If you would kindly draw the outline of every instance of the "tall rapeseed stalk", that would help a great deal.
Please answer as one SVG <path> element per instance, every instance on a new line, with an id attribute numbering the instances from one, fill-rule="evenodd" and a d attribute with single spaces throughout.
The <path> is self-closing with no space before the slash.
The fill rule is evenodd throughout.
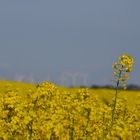
<path id="1" fill-rule="evenodd" d="M 133 58 L 130 55 L 126 54 L 122 54 L 124 55 L 120 56 L 118 61 L 114 63 L 113 62 L 112 68 L 114 69 L 113 74 L 114 72 L 114 77 L 116 85 L 115 99 L 112 112 L 112 126 L 114 121 L 115 115 L 116 106 L 117 102 L 118 88 L 120 84 L 122 84 L 125 90 L 126 88 L 126 80 L 130 78 L 129 77 L 128 73 L 132 71 L 132 67 L 134 62 Z"/>

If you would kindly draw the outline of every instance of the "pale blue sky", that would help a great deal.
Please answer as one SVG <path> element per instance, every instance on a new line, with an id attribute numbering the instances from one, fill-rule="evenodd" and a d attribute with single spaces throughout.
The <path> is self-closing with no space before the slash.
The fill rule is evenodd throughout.
<path id="1" fill-rule="evenodd" d="M 135 63 L 134 70 L 131 74 L 131 77 L 128 83 L 132 83 L 140 85 L 140 25 L 140 0 L 131 1 L 133 0 L 119 0 L 115 1 L 109 0 L 72 0 L 68 1 L 64 0 L 55 1 L 39 0 L 5 0 L 0 2 L 0 77 L 4 79 L 15 80 L 35 81 L 38 82 L 48 80 L 60 84 L 70 85 L 73 84 L 88 84 L 86 85 L 98 84 L 102 85 L 107 84 L 112 84 L 111 79 L 113 78 L 111 64 L 118 59 L 116 58 L 125 52 L 131 55 L 135 58 Z M 74 81 L 72 77 L 77 74 Z M 85 79 L 81 77 L 85 75 Z M 65 80 L 62 78 L 65 77 Z"/>

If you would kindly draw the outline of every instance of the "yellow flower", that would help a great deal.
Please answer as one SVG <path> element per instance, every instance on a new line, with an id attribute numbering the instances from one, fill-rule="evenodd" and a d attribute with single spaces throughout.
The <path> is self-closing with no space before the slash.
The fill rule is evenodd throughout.
<path id="1" fill-rule="evenodd" d="M 117 75 L 117 71 L 115 71 L 113 72 L 115 76 Z"/>
<path id="2" fill-rule="evenodd" d="M 132 70 L 132 68 L 134 61 L 134 60 L 131 56 L 127 54 L 124 54 L 117 59 L 119 59 L 118 62 L 113 63 L 112 68 L 116 70 L 113 71 L 114 76 L 116 80 L 116 81 L 120 81 L 123 82 L 127 80 L 128 79 L 129 79 L 128 71 L 129 72 L 133 71 Z"/>
<path id="3" fill-rule="evenodd" d="M 126 72 L 124 75 L 124 78 L 129 79 L 129 76 Z"/>

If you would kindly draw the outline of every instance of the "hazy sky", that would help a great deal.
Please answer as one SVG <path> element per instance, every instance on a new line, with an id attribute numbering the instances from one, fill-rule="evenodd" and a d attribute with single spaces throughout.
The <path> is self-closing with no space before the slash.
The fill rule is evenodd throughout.
<path id="1" fill-rule="evenodd" d="M 60 84 L 70 85 L 73 84 L 86 84 L 90 85 L 95 84 L 112 84 L 111 80 L 113 77 L 111 65 L 121 54 L 126 53 L 132 55 L 135 59 L 135 63 L 134 70 L 131 74 L 130 79 L 128 83 L 132 83 L 140 85 L 140 10 L 140 0 L 122 0 L 72 0 L 68 1 L 64 0 L 56 0 L 52 1 L 42 0 L 5 0 L 0 2 L 0 78 L 12 80 L 20 80 L 40 82 L 41 81 L 48 80 Z M 71 77 L 75 75 L 75 79 Z"/>

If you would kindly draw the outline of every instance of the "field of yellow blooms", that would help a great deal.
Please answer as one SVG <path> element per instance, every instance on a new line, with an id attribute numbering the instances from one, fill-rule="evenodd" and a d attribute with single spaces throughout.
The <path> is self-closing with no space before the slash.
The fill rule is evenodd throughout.
<path id="1" fill-rule="evenodd" d="M 4 81 L 0 81 L 0 140 L 140 140 L 140 91 L 124 91 L 118 92 L 118 100 L 116 106 L 116 112 L 114 120 L 112 125 L 112 112 L 114 100 L 114 90 L 105 89 L 69 88 L 60 87 L 50 82 L 45 82 L 38 84 L 30 84 L 14 82 Z"/>

